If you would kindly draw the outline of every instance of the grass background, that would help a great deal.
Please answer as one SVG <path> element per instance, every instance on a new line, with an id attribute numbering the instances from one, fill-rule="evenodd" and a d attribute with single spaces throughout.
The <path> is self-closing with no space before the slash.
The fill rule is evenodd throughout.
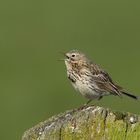
<path id="1" fill-rule="evenodd" d="M 4 140 L 19 140 L 26 129 L 31 127 L 39 122 L 44 120 L 55 114 L 77 107 L 86 102 L 87 100 L 75 92 L 66 77 L 66 70 L 63 62 L 59 62 L 58 60 L 63 57 L 59 52 L 66 52 L 73 49 L 78 49 L 86 53 L 89 57 L 102 66 L 113 78 L 116 82 L 137 95 L 140 95 L 140 80 L 139 76 L 140 68 L 140 15 L 139 1 L 133 1 L 119 0 L 115 1 L 109 0 L 86 0 L 73 0 L 69 1 L 63 0 L 43 0 L 39 1 L 29 0 L 20 1 L 16 0 L 12 1 L 8 0 L 0 2 L 0 86 L 0 108 L 1 112 L 0 119 L 0 137 Z M 127 111 L 140 114 L 140 101 L 131 100 L 127 97 L 122 99 L 113 96 L 109 96 L 101 100 L 98 105 L 121 111 Z"/>

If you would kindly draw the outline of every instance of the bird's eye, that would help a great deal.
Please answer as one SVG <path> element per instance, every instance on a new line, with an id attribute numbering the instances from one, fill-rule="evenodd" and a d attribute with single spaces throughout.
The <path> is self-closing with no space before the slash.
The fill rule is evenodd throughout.
<path id="1" fill-rule="evenodd" d="M 72 57 L 75 57 L 75 54 L 72 54 Z"/>

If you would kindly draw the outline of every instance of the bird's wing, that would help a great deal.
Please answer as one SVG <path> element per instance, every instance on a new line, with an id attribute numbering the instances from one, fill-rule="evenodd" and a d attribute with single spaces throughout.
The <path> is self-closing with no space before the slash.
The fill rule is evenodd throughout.
<path id="1" fill-rule="evenodd" d="M 121 90 L 122 88 L 114 84 L 111 78 L 108 73 L 101 69 L 98 65 L 94 64 L 91 65 L 92 69 L 91 72 L 92 70 L 92 76 L 91 80 L 96 83 L 96 84 L 99 88 L 100 89 L 104 91 L 106 91 L 112 93 L 116 95 L 121 96 L 120 88 Z"/>

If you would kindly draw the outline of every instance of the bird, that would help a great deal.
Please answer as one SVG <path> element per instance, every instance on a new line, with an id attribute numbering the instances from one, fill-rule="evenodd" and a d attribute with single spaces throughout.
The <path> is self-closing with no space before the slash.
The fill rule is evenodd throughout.
<path id="1" fill-rule="evenodd" d="M 85 54 L 78 50 L 72 50 L 66 53 L 63 53 L 65 57 L 64 60 L 66 66 L 67 76 L 75 90 L 79 92 L 82 96 L 86 97 L 88 100 L 86 104 L 88 104 L 94 99 L 100 100 L 103 97 L 109 95 L 115 95 L 121 97 L 123 96 L 121 95 L 125 95 L 129 97 L 134 99 L 138 99 L 138 96 L 133 95 L 133 94 L 126 91 L 120 86 L 116 84 L 105 70 L 104 70 L 98 65 L 94 62 L 89 59 Z"/>

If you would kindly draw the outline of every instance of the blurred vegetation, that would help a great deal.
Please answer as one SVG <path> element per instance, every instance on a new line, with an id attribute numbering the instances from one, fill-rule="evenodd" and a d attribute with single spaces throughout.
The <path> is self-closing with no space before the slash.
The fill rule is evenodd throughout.
<path id="1" fill-rule="evenodd" d="M 0 80 L 1 87 L 0 90 L 0 104 L 1 116 L 0 135 L 1 139 L 12 140 L 19 140 L 26 129 L 43 120 L 53 115 L 66 110 L 77 107 L 86 102 L 87 100 L 75 92 L 66 77 L 66 70 L 63 62 L 58 61 L 59 59 L 64 57 L 59 52 L 65 52 L 74 49 L 78 49 L 84 52 L 92 59 L 108 71 L 115 81 L 130 91 L 136 94 L 140 94 L 140 81 L 139 77 L 140 67 L 139 63 L 140 57 L 140 15 L 139 1 L 131 1 L 121 0 L 115 1 L 109 0 L 105 1 L 91 0 L 86 1 L 82 0 L 75 1 L 75 0 L 68 1 L 62 0 L 59 1 L 55 0 L 47 0 L 38 1 L 28 0 L 20 1 L 14 0 L 0 1 L 0 15 L 1 19 L 0 24 Z M 132 100 L 126 97 L 122 99 L 113 96 L 109 96 L 100 101 L 98 105 L 121 111 L 128 111 L 139 114 L 140 101 Z"/>

